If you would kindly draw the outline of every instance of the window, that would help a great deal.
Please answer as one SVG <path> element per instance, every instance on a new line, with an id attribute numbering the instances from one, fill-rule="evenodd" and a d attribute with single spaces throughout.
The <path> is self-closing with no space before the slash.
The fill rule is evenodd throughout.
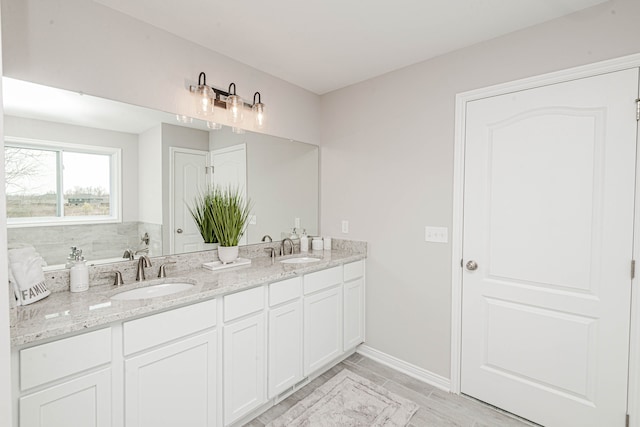
<path id="1" fill-rule="evenodd" d="M 116 148 L 54 143 L 16 138 L 5 138 L 5 163 L 7 210 L 7 222 L 9 226 L 81 223 L 116 222 L 120 220 L 120 191 L 119 187 L 120 149 Z"/>

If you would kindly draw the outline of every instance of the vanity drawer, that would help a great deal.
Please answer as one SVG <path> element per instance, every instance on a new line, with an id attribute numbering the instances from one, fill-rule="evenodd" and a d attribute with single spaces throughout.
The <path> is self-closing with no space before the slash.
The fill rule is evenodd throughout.
<path id="1" fill-rule="evenodd" d="M 269 285 L 269 306 L 275 306 L 282 303 L 293 300 L 301 296 L 301 285 L 302 279 L 298 277 L 293 278 L 273 283 Z"/>
<path id="2" fill-rule="evenodd" d="M 111 362 L 111 328 L 107 328 L 55 341 L 21 350 L 19 354 L 20 366 L 20 389 L 24 390 L 105 364 Z"/>
<path id="3" fill-rule="evenodd" d="M 224 321 L 227 322 L 264 309 L 264 286 L 260 286 L 255 288 L 224 296 Z"/>
<path id="4" fill-rule="evenodd" d="M 308 274 L 303 277 L 304 285 L 304 293 L 305 295 L 327 288 L 337 285 L 342 283 L 342 266 L 338 266 L 332 268 Z"/>
<path id="5" fill-rule="evenodd" d="M 124 347 L 124 354 L 128 355 L 158 345 L 216 326 L 216 305 L 217 301 L 213 299 L 208 301 L 152 315 L 123 323 Z"/>
<path id="6" fill-rule="evenodd" d="M 354 262 L 350 263 L 344 265 L 344 282 L 356 279 L 364 276 L 364 260 Z"/>

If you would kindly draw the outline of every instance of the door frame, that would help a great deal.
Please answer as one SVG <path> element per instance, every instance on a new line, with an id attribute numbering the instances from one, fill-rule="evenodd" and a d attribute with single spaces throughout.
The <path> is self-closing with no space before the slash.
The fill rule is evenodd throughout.
<path id="1" fill-rule="evenodd" d="M 636 54 L 533 77 L 474 90 L 457 94 L 455 104 L 454 180 L 453 191 L 452 261 L 451 351 L 451 378 L 450 383 L 451 393 L 461 394 L 462 306 L 462 265 L 463 253 L 464 163 L 466 115 L 467 102 L 509 93 L 598 75 L 627 69 L 640 67 L 640 54 Z M 627 401 L 627 411 L 630 416 L 631 426 L 640 427 L 640 293 L 638 281 L 640 274 L 636 274 L 636 278 L 632 279 L 629 369 L 629 375 Z M 640 173 L 636 173 L 635 208 L 634 218 L 633 259 L 640 259 Z M 636 165 L 640 165 L 640 149 L 637 149 Z"/>
<path id="2" fill-rule="evenodd" d="M 175 223 L 174 206 L 175 198 L 174 189 L 175 167 L 175 161 L 174 157 L 176 153 L 203 155 L 206 157 L 206 163 L 209 163 L 209 152 L 205 150 L 198 150 L 173 146 L 169 148 L 169 206 L 171 207 L 169 211 L 169 250 L 170 254 L 174 254 L 175 234 L 174 236 Z"/>

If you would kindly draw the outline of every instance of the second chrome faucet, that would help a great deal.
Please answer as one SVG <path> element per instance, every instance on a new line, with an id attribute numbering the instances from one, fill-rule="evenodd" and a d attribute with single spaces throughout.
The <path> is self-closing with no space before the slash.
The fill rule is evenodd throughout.
<path id="1" fill-rule="evenodd" d="M 145 255 L 141 255 L 138 262 L 136 276 L 136 281 L 146 280 L 144 268 L 153 266 L 149 258 Z"/>

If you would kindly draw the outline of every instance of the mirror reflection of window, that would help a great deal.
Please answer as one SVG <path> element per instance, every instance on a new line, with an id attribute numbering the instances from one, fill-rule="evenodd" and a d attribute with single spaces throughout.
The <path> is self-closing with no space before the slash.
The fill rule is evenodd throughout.
<path id="1" fill-rule="evenodd" d="M 116 203 L 117 192 L 112 191 L 116 177 L 113 175 L 114 163 L 118 161 L 118 149 L 106 150 L 66 144 L 59 148 L 36 142 L 23 143 L 7 140 L 5 146 L 5 156 L 7 211 L 8 224 L 20 224 L 63 223 L 70 219 L 75 222 L 92 221 L 108 219 L 118 220 L 113 208 Z"/>

